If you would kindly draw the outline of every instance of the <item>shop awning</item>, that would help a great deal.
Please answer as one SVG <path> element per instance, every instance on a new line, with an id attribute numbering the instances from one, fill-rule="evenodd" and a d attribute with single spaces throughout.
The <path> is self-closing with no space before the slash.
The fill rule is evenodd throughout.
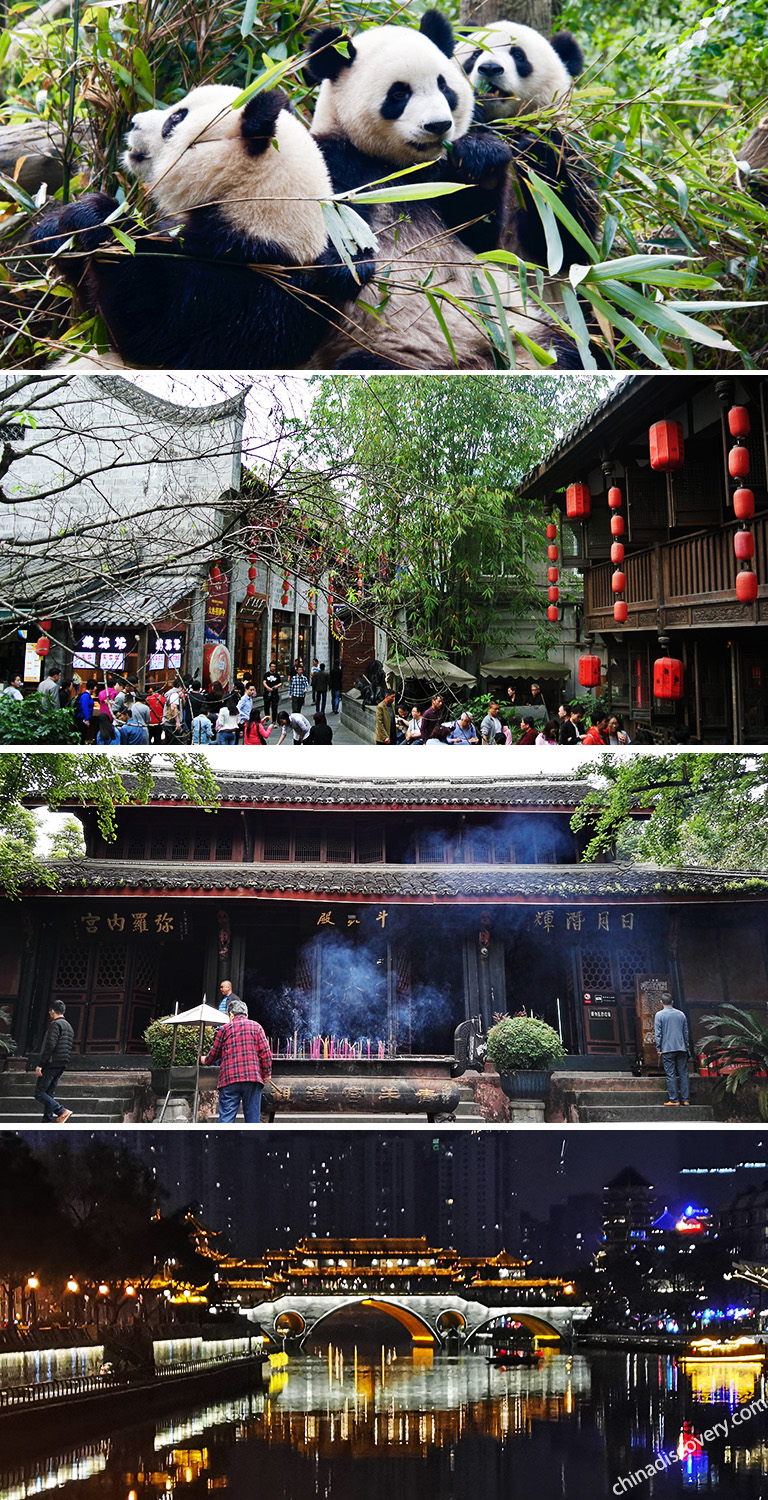
<path id="1" fill-rule="evenodd" d="M 529 678 L 533 680 L 544 679 L 562 681 L 570 675 L 570 668 L 566 665 L 533 658 L 511 657 L 484 663 L 479 670 L 481 675 L 487 677 L 500 677 Z"/>
<path id="2" fill-rule="evenodd" d="M 436 657 L 427 659 L 416 656 L 402 657 L 397 661 L 388 661 L 383 664 L 385 670 L 403 678 L 418 678 L 460 685 L 476 685 L 476 677 L 444 658 Z"/>

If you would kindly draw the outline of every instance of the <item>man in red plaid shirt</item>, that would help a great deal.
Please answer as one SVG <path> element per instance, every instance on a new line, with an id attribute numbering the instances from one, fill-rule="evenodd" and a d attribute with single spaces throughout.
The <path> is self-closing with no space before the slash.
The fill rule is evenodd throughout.
<path id="1" fill-rule="evenodd" d="M 241 1101 L 245 1123 L 260 1123 L 262 1087 L 271 1077 L 272 1055 L 265 1032 L 259 1023 L 248 1019 L 247 1005 L 240 1000 L 233 1000 L 228 1007 L 230 1020 L 219 1028 L 210 1051 L 200 1059 L 204 1067 L 220 1062 L 218 1087 L 220 1123 L 235 1123 Z"/>

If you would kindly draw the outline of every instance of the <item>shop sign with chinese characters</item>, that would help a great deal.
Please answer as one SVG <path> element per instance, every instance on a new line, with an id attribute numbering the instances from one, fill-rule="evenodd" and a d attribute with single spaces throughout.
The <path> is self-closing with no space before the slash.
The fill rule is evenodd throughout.
<path id="1" fill-rule="evenodd" d="M 325 909 L 320 912 L 316 922 L 317 928 L 333 927 L 337 929 L 353 929 L 361 926 L 360 919 L 356 912 L 338 911 L 331 909 Z M 373 920 L 380 925 L 382 932 L 385 928 L 389 914 L 388 910 L 382 907 L 378 910 Z M 370 912 L 366 911 L 366 917 L 370 917 Z"/>
<path id="2" fill-rule="evenodd" d="M 576 909 L 558 908 L 543 909 L 535 912 L 531 920 L 532 928 L 544 933 L 563 932 L 587 933 L 621 931 L 634 931 L 635 913 L 631 911 L 601 910 L 590 907 Z"/>
<path id="3" fill-rule="evenodd" d="M 154 911 L 142 910 L 94 912 L 89 909 L 79 919 L 83 931 L 89 935 L 127 935 L 132 934 L 162 936 L 178 935 L 178 922 L 174 915 L 164 910 Z"/>

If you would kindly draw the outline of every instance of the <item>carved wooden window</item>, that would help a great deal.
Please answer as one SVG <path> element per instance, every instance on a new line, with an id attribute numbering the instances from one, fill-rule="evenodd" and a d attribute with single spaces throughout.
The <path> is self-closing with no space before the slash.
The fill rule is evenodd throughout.
<path id="1" fill-rule="evenodd" d="M 216 843 L 216 856 L 217 860 L 231 860 L 233 853 L 233 837 L 231 833 L 222 832 L 217 832 Z"/>
<path id="2" fill-rule="evenodd" d="M 266 863 L 275 862 L 288 862 L 291 858 L 291 842 L 289 833 L 285 831 L 272 831 L 265 834 L 264 841 L 264 851 L 263 858 Z"/>
<path id="3" fill-rule="evenodd" d="M 202 862 L 210 860 L 211 854 L 211 834 L 207 831 L 202 831 L 196 834 L 194 842 L 194 853 L 193 857 L 196 862 Z"/>
<path id="4" fill-rule="evenodd" d="M 173 841 L 171 858 L 175 861 L 182 862 L 187 860 L 189 853 L 189 835 L 187 831 L 177 833 L 174 837 Z"/>
<path id="5" fill-rule="evenodd" d="M 326 841 L 326 859 L 328 863 L 351 863 L 353 859 L 353 845 L 351 829 L 329 830 Z"/>

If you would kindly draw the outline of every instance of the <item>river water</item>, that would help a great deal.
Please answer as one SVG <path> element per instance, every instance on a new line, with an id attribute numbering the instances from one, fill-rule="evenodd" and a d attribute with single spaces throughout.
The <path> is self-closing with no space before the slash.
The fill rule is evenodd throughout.
<path id="1" fill-rule="evenodd" d="M 22 1500 L 58 1487 L 73 1500 L 202 1500 L 216 1490 L 227 1490 L 227 1500 L 503 1500 L 607 1500 L 613 1493 L 663 1498 L 695 1490 L 726 1500 L 768 1500 L 768 1403 L 762 1367 L 746 1364 L 722 1366 L 692 1365 L 667 1355 L 546 1352 L 538 1368 L 491 1368 L 482 1354 L 409 1354 L 330 1348 L 327 1355 L 292 1357 L 286 1373 L 273 1377 L 271 1390 L 177 1412 L 167 1419 L 113 1432 L 81 1446 L 46 1445 L 44 1413 L 40 1418 L 40 1441 L 35 1456 L 6 1465 L 0 1455 L 0 1500 Z M 660 1470 L 650 1480 L 639 1473 L 656 1460 Z"/>

